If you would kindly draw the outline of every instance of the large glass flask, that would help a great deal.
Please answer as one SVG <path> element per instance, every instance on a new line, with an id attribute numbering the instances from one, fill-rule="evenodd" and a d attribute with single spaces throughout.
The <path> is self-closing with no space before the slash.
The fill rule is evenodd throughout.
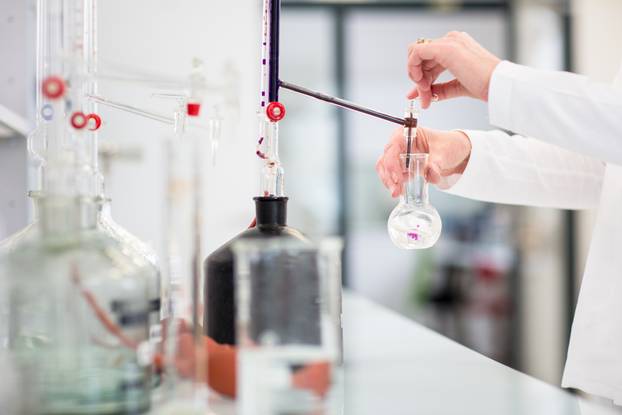
<path id="1" fill-rule="evenodd" d="M 238 413 L 243 414 L 264 415 L 282 413 L 340 413 L 341 393 L 341 323 L 340 319 L 341 301 L 341 244 L 339 240 L 329 240 L 317 245 L 294 240 L 277 239 L 268 241 L 250 240 L 239 241 L 234 246 L 236 270 L 238 349 Z"/>
<path id="2" fill-rule="evenodd" d="M 33 388 L 39 391 L 39 412 L 46 414 L 132 414 L 148 411 L 150 404 L 150 378 L 152 355 L 149 343 L 149 270 L 124 253 L 118 242 L 97 229 L 97 205 L 93 199 L 73 196 L 47 196 L 39 201 L 39 215 L 35 237 L 22 239 L 12 249 L 0 255 L 0 277 L 7 291 L 7 306 L 2 314 L 1 326 L 8 327 L 8 335 L 4 345 L 22 372 L 36 373 Z"/>
<path id="3" fill-rule="evenodd" d="M 130 257 L 136 265 L 144 269 L 143 274 L 147 276 L 148 280 L 149 315 L 150 339 L 155 350 L 161 349 L 161 290 L 161 278 L 159 265 L 157 256 L 154 250 L 147 244 L 138 238 L 116 222 L 114 220 L 111 214 L 110 199 L 101 197 L 97 199 L 98 214 L 97 219 L 97 229 L 116 241 L 123 253 Z"/>
<path id="4" fill-rule="evenodd" d="M 425 179 L 425 169 L 428 157 L 427 153 L 409 153 L 400 155 L 400 160 L 405 178 L 403 192 L 399 203 L 390 214 L 387 226 L 391 241 L 398 247 L 404 249 L 424 249 L 433 246 L 437 241 L 440 235 L 442 227 L 441 219 L 436 209 L 429 203 L 428 184 Z"/>

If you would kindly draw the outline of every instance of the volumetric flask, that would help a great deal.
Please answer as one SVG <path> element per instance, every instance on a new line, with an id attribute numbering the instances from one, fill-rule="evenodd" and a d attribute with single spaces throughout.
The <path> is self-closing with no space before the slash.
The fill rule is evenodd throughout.
<path id="1" fill-rule="evenodd" d="M 425 153 L 400 154 L 401 164 L 405 178 L 403 192 L 399 203 L 390 214 L 387 225 L 390 238 L 397 247 L 404 249 L 424 249 L 433 246 L 437 241 L 440 235 L 442 227 L 441 219 L 436 209 L 429 203 L 428 184 L 425 179 L 424 171 L 429 155 Z"/>
<path id="2" fill-rule="evenodd" d="M 238 365 L 238 412 L 243 415 L 292 414 L 316 414 L 341 413 L 342 392 L 341 353 L 341 241 L 332 239 L 316 245 L 290 240 L 244 240 L 234 245 L 236 282 Z"/>

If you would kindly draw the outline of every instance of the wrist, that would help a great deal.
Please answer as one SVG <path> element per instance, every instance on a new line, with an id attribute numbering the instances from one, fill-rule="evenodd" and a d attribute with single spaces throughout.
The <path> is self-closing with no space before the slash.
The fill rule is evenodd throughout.
<path id="1" fill-rule="evenodd" d="M 455 130 L 457 141 L 459 142 L 460 148 L 459 154 L 461 155 L 462 160 L 458 164 L 455 169 L 455 173 L 459 174 L 463 174 L 468 164 L 470 157 L 472 148 L 472 144 L 470 139 L 468 135 L 464 132 L 460 130 Z"/>
<path id="2" fill-rule="evenodd" d="M 488 102 L 489 93 L 491 81 L 495 70 L 501 62 L 501 59 L 500 59 L 493 55 L 493 59 L 490 65 L 490 69 L 489 69 L 484 87 L 483 93 L 482 97 L 484 102 Z"/>

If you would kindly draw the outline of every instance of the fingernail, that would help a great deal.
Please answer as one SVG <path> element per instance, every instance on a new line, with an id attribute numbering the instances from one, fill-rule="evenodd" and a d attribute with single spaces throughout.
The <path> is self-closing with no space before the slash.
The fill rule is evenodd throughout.
<path id="1" fill-rule="evenodd" d="M 437 102 L 439 100 L 439 96 L 436 94 L 432 94 L 432 100 L 433 102 Z"/>
<path id="2" fill-rule="evenodd" d="M 389 191 L 390 189 L 391 195 L 394 195 L 395 191 L 395 186 L 390 186 Z"/>
<path id="3" fill-rule="evenodd" d="M 391 176 L 393 181 L 393 182 L 397 183 L 398 181 L 398 177 L 396 173 L 394 171 Z"/>

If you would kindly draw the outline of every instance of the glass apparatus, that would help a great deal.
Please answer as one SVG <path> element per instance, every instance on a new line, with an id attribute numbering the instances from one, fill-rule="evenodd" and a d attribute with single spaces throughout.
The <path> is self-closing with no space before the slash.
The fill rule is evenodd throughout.
<path id="1" fill-rule="evenodd" d="M 97 207 L 93 199 L 57 193 L 40 200 L 37 237 L 23 239 L 8 253 L 0 258 L 0 276 L 8 290 L 7 301 L 0 325 L 9 328 L 5 346 L 22 372 L 36 373 L 33 387 L 39 394 L 39 412 L 47 414 L 102 413 L 139 413 L 148 410 L 150 403 L 151 348 L 148 341 L 148 291 L 149 279 L 148 270 L 139 266 L 124 253 L 117 242 L 97 230 Z"/>
<path id="2" fill-rule="evenodd" d="M 167 245 L 167 254 L 163 269 L 164 278 L 163 289 L 163 311 L 166 323 L 163 338 L 163 357 L 165 371 L 162 392 L 163 405 L 158 409 L 157 414 L 203 414 L 208 412 L 208 390 L 207 385 L 208 369 L 206 348 L 202 336 L 203 313 L 200 307 L 200 297 L 203 225 L 202 217 L 203 207 L 203 178 L 205 174 L 205 157 L 207 140 L 186 132 L 187 124 L 186 97 L 177 96 L 178 105 L 174 115 L 174 136 L 166 141 L 167 170 L 167 195 L 165 229 Z"/>
<path id="3" fill-rule="evenodd" d="M 37 95 L 37 128 L 28 141 L 31 158 L 40 168 L 41 192 L 33 194 L 38 217 L 34 223 L 5 242 L 0 250 L 0 279 L 4 297 L 0 303 L 0 345 L 15 363 L 20 374 L 32 374 L 33 401 L 39 414 L 132 414 L 148 411 L 150 404 L 152 357 L 149 335 L 150 292 L 156 279 L 152 267 L 129 252 L 128 247 L 101 229 L 101 179 L 96 168 L 97 151 L 95 134 L 86 131 L 95 127 L 85 113 L 91 109 L 84 101 L 84 94 L 92 92 L 94 87 L 87 74 L 91 72 L 94 56 L 95 5 L 92 0 L 42 0 L 37 3 L 38 37 L 37 78 L 40 88 Z"/>
<path id="4" fill-rule="evenodd" d="M 424 249 L 433 246 L 437 241 L 441 233 L 442 225 L 441 219 L 436 209 L 429 203 L 428 184 L 425 179 L 425 168 L 429 154 L 423 153 L 409 153 L 399 155 L 405 178 L 403 192 L 399 203 L 390 214 L 387 226 L 391 241 L 398 247 L 404 249 Z"/>
<path id="5" fill-rule="evenodd" d="M 249 239 L 254 240 L 289 239 L 298 241 L 303 244 L 308 242 L 301 232 L 287 226 L 287 207 L 288 199 L 285 195 L 284 184 L 284 171 L 279 159 L 279 138 L 278 123 L 285 115 L 285 107 L 278 102 L 278 25 L 274 19 L 279 13 L 280 1 L 263 0 L 263 8 L 261 58 L 261 81 L 258 111 L 259 117 L 259 135 L 256 154 L 262 161 L 262 168 L 260 174 L 260 195 L 254 198 L 256 216 L 250 227 L 211 253 L 205 260 L 205 332 L 210 339 L 221 345 L 234 345 L 236 341 L 235 309 L 234 257 L 232 248 L 237 241 Z"/>
<path id="6" fill-rule="evenodd" d="M 341 240 L 331 240 L 315 245 L 294 240 L 275 239 L 267 241 L 243 240 L 234 245 L 236 273 L 238 344 L 238 414 L 264 415 L 280 413 L 337 413 L 341 403 L 341 276 Z"/>

